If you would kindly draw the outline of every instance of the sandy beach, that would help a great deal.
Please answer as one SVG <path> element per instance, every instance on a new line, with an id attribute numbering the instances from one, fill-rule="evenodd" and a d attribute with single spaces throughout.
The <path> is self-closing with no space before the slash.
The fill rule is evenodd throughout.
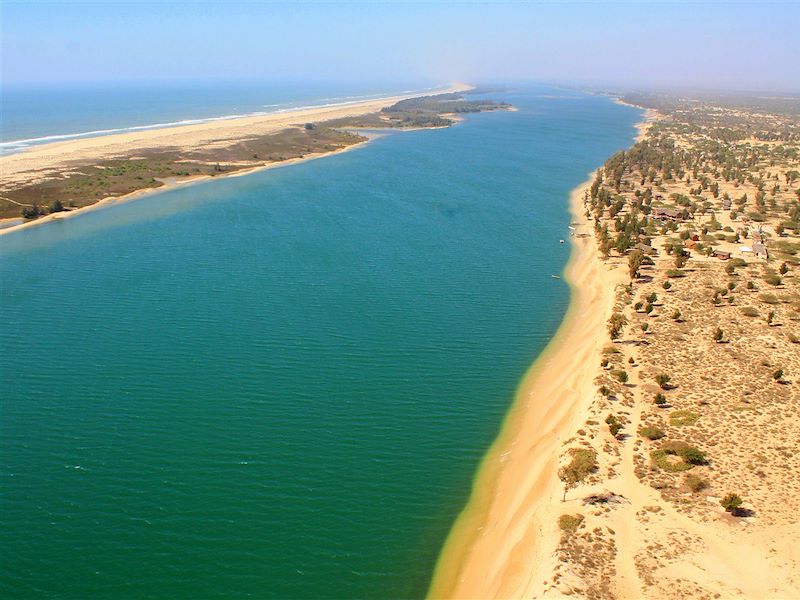
<path id="1" fill-rule="evenodd" d="M 557 476 L 559 452 L 564 441 L 586 417 L 586 412 L 595 392 L 593 381 L 604 343 L 605 323 L 612 311 L 616 284 L 624 279 L 621 272 L 608 271 L 599 258 L 590 225 L 583 215 L 581 198 L 593 179 L 593 175 L 572 192 L 570 205 L 576 227 L 571 258 L 564 272 L 572 293 L 570 307 L 556 335 L 525 376 L 499 436 L 482 463 L 468 504 L 453 528 L 438 562 L 429 596 L 435 598 L 530 598 L 539 595 L 542 581 L 552 569 L 559 533 L 557 524 L 562 488 Z"/>

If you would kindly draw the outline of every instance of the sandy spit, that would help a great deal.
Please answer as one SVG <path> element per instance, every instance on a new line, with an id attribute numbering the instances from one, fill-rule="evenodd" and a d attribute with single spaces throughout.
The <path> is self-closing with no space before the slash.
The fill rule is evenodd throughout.
<path id="1" fill-rule="evenodd" d="M 300 109 L 278 113 L 156 129 L 77 139 L 33 146 L 21 152 L 0 157 L 0 170 L 3 188 L 24 185 L 35 179 L 44 178 L 77 164 L 91 164 L 114 158 L 131 157 L 144 150 L 163 149 L 190 150 L 199 147 L 228 146 L 242 139 L 276 132 L 308 122 L 319 122 L 374 113 L 403 99 L 419 97 L 420 93 L 393 96 L 339 105 Z M 245 175 L 255 171 L 289 165 L 326 156 L 343 151 L 339 149 L 330 152 L 310 154 L 302 158 L 286 160 L 211 178 L 206 176 L 190 178 L 156 188 L 141 189 L 125 195 L 109 197 L 91 205 L 76 210 L 53 214 L 28 222 L 0 229 L 0 236 L 22 229 L 83 214 L 90 211 L 206 180 Z M 473 88 L 469 85 L 459 83 L 437 93 L 463 92 Z M 343 150 L 352 149 L 363 144 L 354 144 Z"/>

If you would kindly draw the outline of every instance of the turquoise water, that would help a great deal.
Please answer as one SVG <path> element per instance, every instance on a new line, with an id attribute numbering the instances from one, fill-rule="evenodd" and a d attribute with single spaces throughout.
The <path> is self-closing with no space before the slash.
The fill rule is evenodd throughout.
<path id="1" fill-rule="evenodd" d="M 0 454 L 0 595 L 4 598 L 384 598 L 424 596 L 439 549 L 467 496 L 473 471 L 497 432 L 518 380 L 557 327 L 569 300 L 565 282 L 551 278 L 567 261 L 567 193 L 606 157 L 631 142 L 638 112 L 596 96 L 545 97 L 554 90 L 533 89 L 491 96 L 513 102 L 520 111 L 474 115 L 451 129 L 390 134 L 352 152 L 295 166 L 188 187 L 0 238 L 1 371 Z"/>

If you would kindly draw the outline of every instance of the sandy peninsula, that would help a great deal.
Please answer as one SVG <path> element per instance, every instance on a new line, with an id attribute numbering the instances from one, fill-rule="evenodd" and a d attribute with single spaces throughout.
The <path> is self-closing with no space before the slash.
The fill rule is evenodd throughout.
<path id="1" fill-rule="evenodd" d="M 154 185 L 120 193 L 114 193 L 60 212 L 54 212 L 33 220 L 21 222 L 18 216 L 4 220 L 0 235 L 52 221 L 67 218 L 111 204 L 125 202 L 178 186 L 197 183 L 211 177 L 238 176 L 262 169 L 288 165 L 344 151 L 369 141 L 370 135 L 352 135 L 327 129 L 327 136 L 312 142 L 298 141 L 287 132 L 302 130 L 306 123 L 341 123 L 370 116 L 373 121 L 380 111 L 401 101 L 420 97 L 419 92 L 367 100 L 191 124 L 69 140 L 33 146 L 21 152 L 0 157 L 0 198 L 16 211 L 32 204 L 30 199 L 15 200 L 11 197 L 21 189 L 74 177 L 87 168 L 109 169 L 123 161 L 135 162 L 154 157 L 161 162 L 172 161 L 173 165 L 206 166 L 223 165 L 221 172 L 209 172 L 209 167 L 194 175 L 187 171 L 179 177 L 153 178 Z M 248 154 L 253 141 L 276 139 L 273 145 L 282 156 L 261 156 Z M 469 91 L 473 86 L 458 83 L 434 93 L 445 94 Z M 227 151 L 231 148 L 239 148 L 238 155 Z M 267 152 L 271 149 L 263 145 L 259 148 Z M 298 144 L 308 147 L 298 151 Z M 145 172 L 148 179 L 152 173 Z"/>

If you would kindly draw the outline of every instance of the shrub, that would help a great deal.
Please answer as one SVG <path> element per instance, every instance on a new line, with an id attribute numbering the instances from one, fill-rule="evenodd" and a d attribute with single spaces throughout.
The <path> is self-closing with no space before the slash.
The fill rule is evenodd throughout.
<path id="1" fill-rule="evenodd" d="M 599 391 L 602 396 L 607 397 L 610 395 L 610 389 L 606 386 L 604 385 L 599 388 Z"/>
<path id="2" fill-rule="evenodd" d="M 759 295 L 759 300 L 770 305 L 774 305 L 779 303 L 779 299 L 773 294 L 766 293 Z"/>
<path id="3" fill-rule="evenodd" d="M 649 324 L 645 322 L 641 324 L 641 330 L 646 333 L 647 332 L 649 328 Z"/>
<path id="4" fill-rule="evenodd" d="M 666 390 L 670 388 L 670 376 L 667 374 L 658 374 L 655 378 L 656 381 L 661 388 L 662 389 Z"/>
<path id="5" fill-rule="evenodd" d="M 664 290 L 670 290 L 672 286 L 672 283 L 668 280 L 663 282 L 662 286 Z"/>
<path id="6" fill-rule="evenodd" d="M 662 438 L 665 436 L 665 432 L 661 429 L 657 427 L 653 426 L 645 426 L 640 429 L 640 435 L 652 441 L 654 441 Z"/>
<path id="7" fill-rule="evenodd" d="M 654 399 L 654 403 L 657 405 L 661 406 L 666 404 L 666 400 L 665 396 L 661 393 L 656 394 L 656 395 Z"/>
<path id="8" fill-rule="evenodd" d="M 672 319 L 676 321 L 679 321 L 681 317 L 682 314 L 680 310 L 676 309 L 672 314 Z"/>
<path id="9" fill-rule="evenodd" d="M 680 450 L 678 454 L 682 457 L 684 461 L 692 465 L 704 465 L 708 462 L 703 452 L 696 448 L 690 446 Z"/>
<path id="10" fill-rule="evenodd" d="M 686 277 L 686 273 L 680 270 L 675 269 L 671 269 L 666 272 L 667 277 L 671 278 L 675 278 Z"/>
<path id="11" fill-rule="evenodd" d="M 597 456 L 594 450 L 583 448 L 572 448 L 570 452 L 571 459 L 570 463 L 560 468 L 558 474 L 560 480 L 565 483 L 564 498 L 568 489 L 575 486 L 584 479 L 589 474 L 597 469 Z"/>
<path id="12" fill-rule="evenodd" d="M 779 270 L 780 274 L 782 275 L 786 275 L 788 271 L 788 266 L 786 262 L 783 262 L 780 267 Z"/>
<path id="13" fill-rule="evenodd" d="M 739 495 L 732 493 L 728 493 L 720 502 L 723 508 L 728 512 L 734 513 L 740 508 L 743 503 L 743 499 Z"/>
<path id="14" fill-rule="evenodd" d="M 580 526 L 584 519 L 583 515 L 578 514 L 574 515 L 564 514 L 559 517 L 558 522 L 559 527 L 562 531 L 571 533 L 575 531 Z"/>
<path id="15" fill-rule="evenodd" d="M 55 199 L 50 203 L 49 208 L 49 212 L 52 213 L 62 212 L 64 209 L 62 202 L 58 199 Z"/>
<path id="16" fill-rule="evenodd" d="M 717 327 L 714 333 L 713 338 L 716 342 L 721 342 L 724 334 L 721 328 Z"/>
<path id="17" fill-rule="evenodd" d="M 693 473 L 686 474 L 685 481 L 686 487 L 694 493 L 701 491 L 707 488 L 709 484 L 708 480 Z"/>
<path id="18" fill-rule="evenodd" d="M 755 285 L 753 281 L 748 281 L 746 285 L 746 288 L 749 290 L 753 290 L 755 289 Z"/>
<path id="19" fill-rule="evenodd" d="M 626 383 L 628 380 L 628 375 L 626 371 L 622 370 L 613 370 L 610 374 L 622 383 Z"/>
<path id="20" fill-rule="evenodd" d="M 764 281 L 770 284 L 770 285 L 777 286 L 781 285 L 782 281 L 781 277 L 778 277 L 780 276 L 773 274 L 771 274 L 764 277 Z"/>
<path id="21" fill-rule="evenodd" d="M 758 317 L 759 313 L 755 308 L 751 307 L 743 307 L 741 310 L 742 314 L 748 317 Z"/>
<path id="22" fill-rule="evenodd" d="M 783 379 L 784 373 L 784 371 L 781 367 L 773 372 L 772 377 L 775 381 L 779 382 Z"/>

